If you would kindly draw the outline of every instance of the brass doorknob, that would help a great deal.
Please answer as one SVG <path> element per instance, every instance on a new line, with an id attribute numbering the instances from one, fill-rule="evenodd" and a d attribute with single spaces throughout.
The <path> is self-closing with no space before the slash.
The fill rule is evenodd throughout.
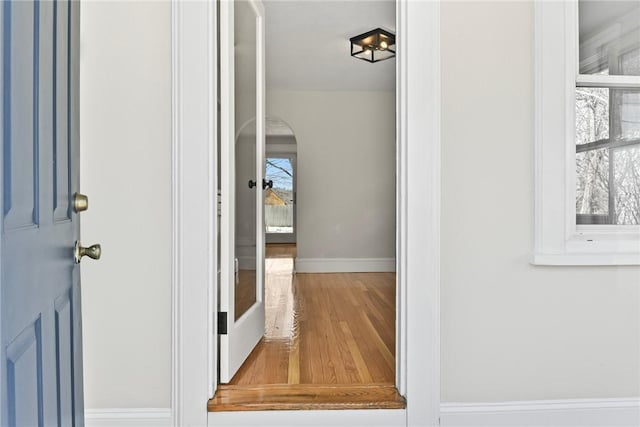
<path id="1" fill-rule="evenodd" d="M 79 193 L 76 192 L 73 197 L 73 208 L 76 213 L 82 212 L 87 210 L 88 208 L 88 198 L 86 195 Z"/>
<path id="2" fill-rule="evenodd" d="M 81 246 L 80 242 L 76 241 L 74 251 L 74 260 L 76 264 L 79 264 L 83 256 L 87 256 L 92 259 L 99 260 L 101 256 L 101 244 L 95 244 L 91 246 L 87 247 Z"/>

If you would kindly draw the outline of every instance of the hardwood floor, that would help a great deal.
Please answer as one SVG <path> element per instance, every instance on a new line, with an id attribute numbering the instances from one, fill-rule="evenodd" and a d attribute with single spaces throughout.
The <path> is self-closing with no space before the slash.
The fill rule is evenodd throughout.
<path id="1" fill-rule="evenodd" d="M 209 405 L 209 410 L 306 409 L 322 408 L 381 408 L 404 407 L 404 402 L 395 389 L 395 273 L 361 273 L 293 274 L 293 261 L 295 257 L 295 245 L 269 245 L 267 249 L 265 303 L 265 335 L 228 385 L 221 385 Z"/>
<path id="2" fill-rule="evenodd" d="M 208 404 L 209 411 L 242 411 L 265 410 L 301 410 L 324 409 L 401 409 L 406 406 L 406 402 L 397 392 L 393 385 L 383 384 L 369 384 L 367 385 L 317 385 L 313 386 L 301 385 L 232 386 L 228 385 L 224 386 Z"/>
<path id="3" fill-rule="evenodd" d="M 296 243 L 291 244 L 287 243 L 280 243 L 278 244 L 266 244 L 266 257 L 271 259 L 276 258 L 288 258 L 295 259 L 297 255 Z"/>

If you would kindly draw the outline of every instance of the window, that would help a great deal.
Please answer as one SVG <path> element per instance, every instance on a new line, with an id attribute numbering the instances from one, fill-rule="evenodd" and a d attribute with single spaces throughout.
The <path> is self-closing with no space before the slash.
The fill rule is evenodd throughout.
<path id="1" fill-rule="evenodd" d="M 640 1 L 586 1 L 568 2 L 536 2 L 536 16 L 535 75 L 536 79 L 536 195 L 534 264 L 587 265 L 640 264 Z"/>
<path id="2" fill-rule="evenodd" d="M 575 128 L 576 160 L 576 221 L 578 225 L 600 224 L 623 225 L 640 225 L 640 90 L 627 83 L 621 76 L 640 76 L 640 2 L 634 1 L 623 2 L 579 1 L 578 5 L 579 75 L 576 80 L 575 107 L 576 124 Z"/>
<path id="3" fill-rule="evenodd" d="M 289 155 L 286 157 L 275 157 L 267 155 L 265 162 L 265 180 L 274 184 L 265 192 L 265 221 L 266 233 L 271 234 L 293 234 L 295 225 L 294 216 L 294 196 L 295 192 L 294 185 L 294 164 L 293 159 L 294 155 Z"/>

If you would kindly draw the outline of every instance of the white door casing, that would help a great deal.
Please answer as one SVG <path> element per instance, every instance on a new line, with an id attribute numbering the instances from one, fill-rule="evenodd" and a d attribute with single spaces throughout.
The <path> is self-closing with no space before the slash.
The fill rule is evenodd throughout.
<path id="1" fill-rule="evenodd" d="M 173 71 L 174 91 L 173 114 L 174 133 L 173 148 L 173 176 L 174 234 L 173 279 L 172 410 L 175 426 L 224 425 L 224 421 L 207 412 L 205 402 L 215 392 L 217 359 L 216 320 L 211 307 L 217 307 L 215 242 L 216 236 L 215 148 L 217 103 L 216 84 L 218 59 L 216 55 L 216 7 L 212 2 L 173 0 Z M 397 0 L 397 142 L 398 148 L 397 219 L 398 328 L 396 357 L 398 362 L 397 382 L 400 392 L 408 398 L 405 415 L 397 425 L 438 425 L 440 397 L 440 109 L 440 1 Z M 264 415 L 276 425 L 301 425 L 304 416 L 306 425 L 325 425 L 340 422 L 349 425 L 366 425 L 378 411 L 310 411 L 303 414 L 286 411 L 273 411 Z M 238 412 L 233 414 L 233 422 L 239 425 L 250 425 L 256 414 Z"/>

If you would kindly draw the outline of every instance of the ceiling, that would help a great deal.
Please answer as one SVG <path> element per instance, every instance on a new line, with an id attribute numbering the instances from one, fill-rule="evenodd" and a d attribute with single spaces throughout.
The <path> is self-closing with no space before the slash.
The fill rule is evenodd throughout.
<path id="1" fill-rule="evenodd" d="M 266 26 L 266 44 L 267 88 L 273 90 L 324 90 L 349 91 L 393 90 L 395 86 L 395 58 L 373 64 L 351 57 L 349 38 L 379 27 L 395 32 L 395 1 L 381 0 L 374 1 L 364 0 L 319 1 L 315 0 L 265 0 Z"/>

